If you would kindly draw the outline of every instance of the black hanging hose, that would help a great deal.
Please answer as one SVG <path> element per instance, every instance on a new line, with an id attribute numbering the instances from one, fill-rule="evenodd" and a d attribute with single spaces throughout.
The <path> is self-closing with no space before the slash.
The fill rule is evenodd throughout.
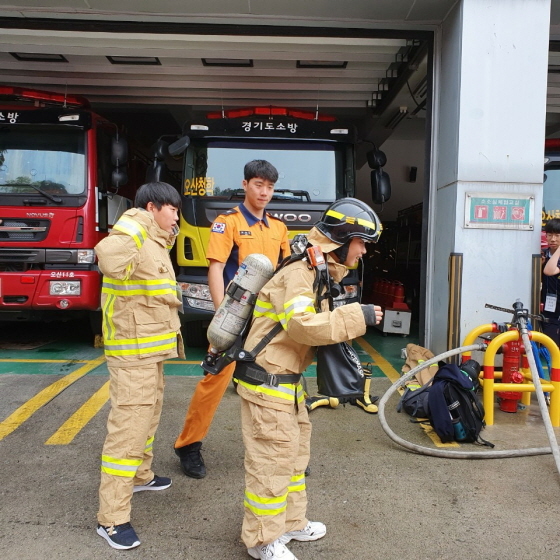
<path id="1" fill-rule="evenodd" d="M 551 426 L 549 430 L 550 421 L 546 404 L 542 391 L 534 357 L 528 335 L 521 332 L 531 370 L 543 419 L 548 418 L 548 423 L 544 420 L 547 427 L 547 434 L 552 447 L 519 449 L 513 450 L 455 451 L 451 450 L 435 449 L 414 444 L 398 436 L 388 425 L 385 415 L 385 406 L 391 396 L 410 379 L 420 371 L 439 361 L 465 352 L 476 351 L 484 351 L 486 347 L 484 343 L 469 345 L 445 352 L 431 359 L 424 362 L 397 380 L 382 397 L 378 405 L 378 415 L 382 428 L 393 441 L 415 453 L 437 457 L 459 459 L 492 459 L 522 457 L 548 454 L 552 452 L 555 456 L 557 467 L 560 473 L 560 454 L 554 433 Z"/>

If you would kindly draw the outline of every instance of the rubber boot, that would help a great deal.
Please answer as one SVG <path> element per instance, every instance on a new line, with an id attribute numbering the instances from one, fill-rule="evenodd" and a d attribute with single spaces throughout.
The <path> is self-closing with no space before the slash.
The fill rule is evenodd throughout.
<path id="1" fill-rule="evenodd" d="M 335 408 L 339 405 L 339 400 L 334 397 L 330 397 L 317 396 L 313 397 L 307 397 L 305 400 L 305 404 L 309 413 L 316 408 L 323 406 L 330 406 L 331 408 Z"/>
<path id="2" fill-rule="evenodd" d="M 364 368 L 364 393 L 363 397 L 359 397 L 355 399 L 355 402 L 351 403 L 360 407 L 365 411 L 371 414 L 376 414 L 378 411 L 378 407 L 373 403 L 369 392 L 371 384 L 371 372 Z M 378 399 L 374 397 L 375 401 Z"/>

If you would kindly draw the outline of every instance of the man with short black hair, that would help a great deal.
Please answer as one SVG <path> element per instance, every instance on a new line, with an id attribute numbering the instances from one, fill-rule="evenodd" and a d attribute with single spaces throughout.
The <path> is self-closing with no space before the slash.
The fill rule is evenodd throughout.
<path id="1" fill-rule="evenodd" d="M 272 198 L 278 175 L 276 168 L 266 160 L 253 160 L 245 165 L 242 185 L 245 192 L 244 203 L 218 216 L 212 226 L 206 256 L 209 261 L 208 283 L 215 310 L 221 303 L 227 286 L 232 279 L 239 266 L 250 253 L 258 253 L 266 255 L 271 261 L 274 267 L 290 253 L 287 229 L 282 221 L 265 212 L 265 208 Z M 214 415 L 233 374 L 235 362 L 224 368 L 218 375 L 206 375 L 197 385 L 187 412 L 183 429 L 175 443 L 175 452 L 179 456 L 184 474 L 190 477 L 200 479 L 206 475 L 206 468 L 201 453 L 202 441 L 208 432 Z"/>
<path id="2" fill-rule="evenodd" d="M 109 235 L 95 246 L 100 269 L 104 275 L 101 300 L 105 351 L 110 377 L 111 408 L 107 422 L 107 433 L 102 454 L 97 533 L 116 549 L 130 549 L 138 546 L 140 541 L 130 522 L 132 493 L 140 491 L 164 490 L 171 485 L 171 479 L 155 475 L 151 469 L 153 442 L 161 414 L 164 383 L 162 361 L 179 356 L 184 358 L 178 311 L 182 304 L 169 254 L 178 232 L 177 223 L 181 200 L 179 193 L 170 184 L 158 182 L 142 185 L 136 194 L 135 207 L 121 216 Z"/>

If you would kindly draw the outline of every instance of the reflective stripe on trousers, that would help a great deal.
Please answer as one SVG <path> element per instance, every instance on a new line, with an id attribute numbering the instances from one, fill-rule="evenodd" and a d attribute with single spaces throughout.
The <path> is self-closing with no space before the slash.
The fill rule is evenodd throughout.
<path id="1" fill-rule="evenodd" d="M 245 481 L 246 485 L 244 499 L 245 511 L 242 529 L 242 540 L 248 548 L 264 543 L 270 543 L 286 532 L 302 528 L 307 522 L 306 514 L 307 500 L 304 471 L 309 462 L 311 427 L 306 409 L 303 405 L 296 408 L 295 404 L 290 412 L 280 411 L 248 401 L 241 398 L 242 431 L 245 450 Z"/>
<path id="2" fill-rule="evenodd" d="M 100 505 L 98 515 L 98 522 L 104 525 L 118 525 L 130 521 L 131 501 L 134 486 L 149 482 L 155 477 L 151 467 L 153 456 L 152 448 L 161 413 L 164 386 L 163 361 L 152 364 L 128 368 L 109 367 L 111 381 L 110 386 L 111 408 L 107 422 L 107 434 L 103 448 L 101 466 L 101 482 L 99 490 Z"/>

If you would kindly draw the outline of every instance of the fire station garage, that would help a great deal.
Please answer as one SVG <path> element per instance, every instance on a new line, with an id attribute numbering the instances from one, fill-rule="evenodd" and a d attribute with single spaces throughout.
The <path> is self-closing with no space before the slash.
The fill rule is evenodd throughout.
<path id="1" fill-rule="evenodd" d="M 239 422 L 239 395 L 229 385 L 203 447 L 208 474 L 202 481 L 184 475 L 173 446 L 192 395 L 202 376 L 201 361 L 207 358 L 207 327 L 215 311 L 208 287 L 205 252 L 213 219 L 242 201 L 243 164 L 252 159 L 268 159 L 280 172 L 268 211 L 286 224 L 291 238 L 304 234 L 333 201 L 350 195 L 372 206 L 384 226 L 378 243 L 370 245 L 361 265 L 342 281 L 332 306 L 361 299 L 384 307 L 384 321 L 353 341 L 362 373 L 359 398 L 342 407 L 319 391 L 323 406 L 311 413 L 314 440 L 308 474 L 309 516 L 326 522 L 329 536 L 317 543 L 289 542 L 296 557 L 328 560 L 354 558 L 486 559 L 558 557 L 560 548 L 557 526 L 560 498 L 551 454 L 560 422 L 560 368 L 549 364 L 550 384 L 537 394 L 485 400 L 485 433 L 496 449 L 440 440 L 431 428 L 397 413 L 396 387 L 402 380 L 403 348 L 413 341 L 438 355 L 461 346 L 478 328 L 499 323 L 507 339 L 515 301 L 523 303 L 522 319 L 540 311 L 542 221 L 560 216 L 560 3 L 549 0 L 325 0 L 223 0 L 187 1 L 25 0 L 0 2 L 0 387 L 0 445 L 3 455 L 1 557 L 88 559 L 108 553 L 96 530 L 100 454 L 110 404 L 109 370 L 100 338 L 92 345 L 89 328 L 99 335 L 101 280 L 93 248 L 131 205 L 139 185 L 158 180 L 170 183 L 181 194 L 180 230 L 171 254 L 181 295 L 167 279 L 167 295 L 183 297 L 186 358 L 165 359 L 165 402 L 156 440 L 146 442 L 159 474 L 174 478 L 167 492 L 143 492 L 133 498 L 134 523 L 143 538 L 135 558 L 195 559 L 248 557 L 239 535 L 244 505 L 244 449 Z M 413 454 L 389 441 L 386 421 L 399 426 Z M 508 350 L 501 363 L 522 379 L 520 356 Z M 320 388 L 315 362 L 305 372 L 305 393 Z M 483 381 L 494 384 L 494 368 L 484 363 Z M 456 461 L 482 452 L 498 460 Z"/>
<path id="2" fill-rule="evenodd" d="M 322 2 L 319 6 L 292 2 L 205 2 L 204 11 L 185 3 L 178 11 L 175 2 L 135 2 L 116 11 L 103 2 L 20 2 L 18 7 L 0 6 L 2 84 L 6 94 L 27 88 L 87 98 L 93 111 L 116 125 L 128 141 L 127 184 L 120 192 L 126 194 L 144 181 L 147 166 L 165 165 L 166 181 L 181 185 L 182 156 L 161 155 L 166 161 L 153 162 L 156 143 L 167 145 L 186 134 L 185 126 L 213 114 L 271 108 L 306 113 L 309 122 L 319 118 L 335 118 L 338 126 L 354 129 L 354 195 L 375 207 L 384 225 L 383 238 L 364 261 L 364 298 L 390 306 L 402 301 L 420 331 L 420 339 L 438 351 L 458 341 L 473 326 L 489 316 L 480 297 L 480 284 L 496 295 L 490 303 L 508 307 L 518 298 L 534 307 L 537 288 L 532 255 L 539 252 L 543 136 L 557 136 L 560 123 L 557 89 L 559 8 L 540 1 L 490 4 L 452 0 L 392 2 Z M 531 215 L 500 227 L 500 218 L 478 218 L 474 210 L 482 205 L 497 212 L 500 199 L 506 205 L 520 203 Z M 293 221 L 306 211 L 278 212 Z M 504 248 L 515 247 L 516 258 L 506 259 Z M 531 11 L 532 28 L 526 29 L 525 9 Z M 279 187 L 288 188 L 288 178 Z"/>

